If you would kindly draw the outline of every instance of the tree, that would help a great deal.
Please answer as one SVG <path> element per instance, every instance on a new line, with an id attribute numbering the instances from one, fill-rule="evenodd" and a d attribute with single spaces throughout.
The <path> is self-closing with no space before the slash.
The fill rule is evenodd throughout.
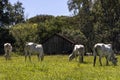
<path id="1" fill-rule="evenodd" d="M 4 27 L 7 26 L 19 23 L 24 22 L 24 8 L 22 7 L 22 3 L 19 2 L 19 1 L 13 5 L 7 0 L 0 0 L 0 26 Z"/>
<path id="2" fill-rule="evenodd" d="M 75 16 L 77 16 L 75 17 L 79 19 L 78 20 L 77 25 L 82 32 L 85 36 L 87 39 L 87 43 L 85 43 L 89 46 L 87 46 L 88 50 L 89 51 L 93 50 L 91 48 L 92 45 L 93 47 L 94 37 L 94 30 L 93 26 L 94 16 L 91 10 L 92 9 L 91 4 L 92 6 L 92 0 L 68 0 L 68 5 L 69 11 L 73 11 Z"/>
<path id="3" fill-rule="evenodd" d="M 0 0 L 0 26 L 3 26 L 3 24 L 8 24 L 9 23 L 8 20 L 9 18 L 7 10 L 8 0 Z"/>
<path id="4" fill-rule="evenodd" d="M 16 42 L 14 44 L 16 48 L 15 50 L 20 52 L 24 52 L 24 46 L 26 42 L 34 42 L 38 43 L 39 42 L 38 37 L 39 37 L 37 33 L 38 33 L 37 24 L 32 24 L 28 23 L 30 24 L 26 23 L 25 24 L 23 23 L 15 25 L 14 26 L 10 28 L 10 34 L 12 34 L 15 39 Z"/>
<path id="5" fill-rule="evenodd" d="M 8 42 L 12 44 L 13 45 L 15 41 L 14 37 L 9 33 L 9 29 L 5 29 L 1 27 L 0 28 L 0 55 L 4 53 L 4 45 L 3 47 L 4 43 Z"/>
<path id="6" fill-rule="evenodd" d="M 97 31 L 96 30 L 96 35 L 97 37 L 97 33 L 101 38 L 101 42 L 110 43 L 114 44 L 113 45 L 114 50 L 118 49 L 117 50 L 119 49 L 117 48 L 120 48 L 120 47 L 116 47 L 116 46 L 120 45 L 119 40 L 118 42 L 117 37 L 120 33 L 120 29 L 119 25 L 120 27 L 119 21 L 120 23 L 120 13 L 119 15 L 120 11 L 120 0 L 114 0 L 116 1 L 110 0 L 103 0 L 105 1 L 101 0 L 96 0 L 93 8 L 93 12 L 95 13 L 96 19 L 95 27 Z"/>
<path id="7" fill-rule="evenodd" d="M 14 4 L 13 9 L 14 17 L 11 12 L 11 16 L 12 14 L 11 18 L 12 16 L 15 24 L 24 22 L 24 8 L 22 7 L 22 3 L 18 1 L 18 2 Z"/>

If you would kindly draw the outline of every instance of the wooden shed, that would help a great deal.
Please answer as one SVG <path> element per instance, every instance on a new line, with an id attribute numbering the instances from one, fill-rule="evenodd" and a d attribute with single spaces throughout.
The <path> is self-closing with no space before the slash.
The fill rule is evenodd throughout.
<path id="1" fill-rule="evenodd" d="M 74 45 L 74 42 L 59 34 L 55 34 L 53 35 L 47 39 L 42 43 L 45 55 L 46 54 L 68 54 L 72 53 Z"/>

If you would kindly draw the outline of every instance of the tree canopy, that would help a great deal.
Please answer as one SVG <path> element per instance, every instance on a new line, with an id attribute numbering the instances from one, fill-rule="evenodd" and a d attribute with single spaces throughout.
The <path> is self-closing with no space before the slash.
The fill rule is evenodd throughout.
<path id="1" fill-rule="evenodd" d="M 22 7 L 22 3 L 18 1 L 19 2 L 17 2 L 13 5 L 8 1 L 10 0 L 0 0 L 0 27 L 4 27 L 12 25 L 19 23 L 24 22 L 24 8 Z"/>

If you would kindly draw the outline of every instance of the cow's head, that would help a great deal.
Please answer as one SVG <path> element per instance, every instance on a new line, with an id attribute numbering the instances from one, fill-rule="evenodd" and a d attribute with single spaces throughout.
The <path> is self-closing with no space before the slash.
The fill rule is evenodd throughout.
<path id="1" fill-rule="evenodd" d="M 117 58 L 118 57 L 112 57 L 111 60 L 114 66 L 115 65 L 116 66 L 118 61 Z"/>
<path id="2" fill-rule="evenodd" d="M 75 55 L 74 54 L 70 54 L 69 57 L 69 61 L 70 61 L 75 58 Z"/>
<path id="3" fill-rule="evenodd" d="M 73 59 L 78 57 L 78 55 L 73 53 L 69 55 L 69 61 L 73 60 Z"/>

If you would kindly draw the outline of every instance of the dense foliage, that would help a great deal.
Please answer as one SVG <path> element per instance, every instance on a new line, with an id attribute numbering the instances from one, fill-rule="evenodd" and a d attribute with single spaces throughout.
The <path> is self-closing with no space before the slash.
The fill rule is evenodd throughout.
<path id="1" fill-rule="evenodd" d="M 0 0 L 0 27 L 8 27 L 8 26 L 23 22 L 24 22 L 24 8 L 22 7 L 22 3 L 18 1 L 19 2 L 17 2 L 13 5 L 8 1 L 10 0 Z"/>
<path id="2" fill-rule="evenodd" d="M 68 4 L 69 10 L 74 12 L 74 13 L 79 19 L 79 25 L 81 26 L 79 26 L 81 30 L 87 38 L 88 42 L 87 41 L 88 45 L 88 47 L 89 49 L 92 44 L 92 47 L 95 43 L 100 42 L 108 43 L 112 43 L 113 45 L 114 50 L 119 51 L 120 49 L 120 45 L 119 47 L 120 43 L 119 39 L 120 31 L 120 23 L 119 25 L 120 19 L 120 0 L 114 0 L 116 1 L 110 0 L 104 0 L 106 1 L 100 0 L 68 0 Z"/>
<path id="3" fill-rule="evenodd" d="M 16 25 L 9 29 L 11 30 L 9 31 L 11 35 L 13 35 L 16 41 L 14 45 L 15 47 L 15 51 L 17 51 L 20 52 L 18 51 L 23 52 L 24 51 L 24 47 L 25 43 L 30 41 L 35 42 L 39 42 L 38 39 L 38 33 L 37 35 L 38 31 L 37 28 L 37 24 L 20 24 Z"/>

